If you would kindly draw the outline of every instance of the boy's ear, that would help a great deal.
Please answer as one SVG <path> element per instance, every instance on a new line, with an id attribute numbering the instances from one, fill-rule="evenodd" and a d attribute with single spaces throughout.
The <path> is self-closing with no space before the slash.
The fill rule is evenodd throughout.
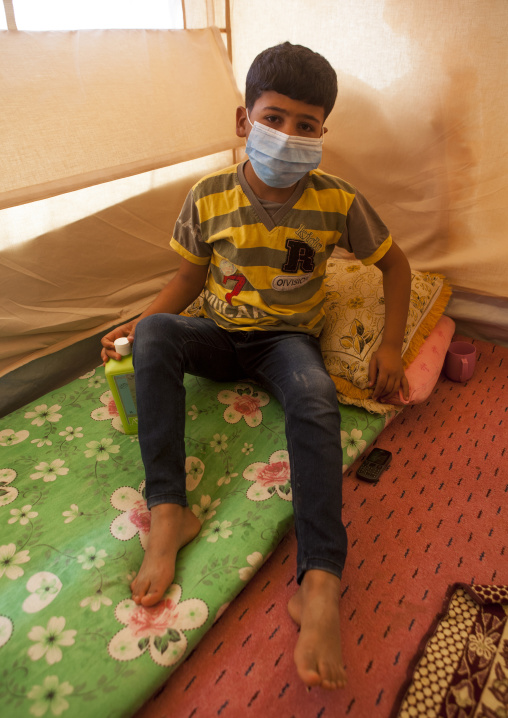
<path id="1" fill-rule="evenodd" d="M 236 111 L 236 135 L 239 137 L 246 137 L 248 133 L 247 128 L 248 123 L 247 118 L 247 112 L 245 107 L 239 106 Z"/>

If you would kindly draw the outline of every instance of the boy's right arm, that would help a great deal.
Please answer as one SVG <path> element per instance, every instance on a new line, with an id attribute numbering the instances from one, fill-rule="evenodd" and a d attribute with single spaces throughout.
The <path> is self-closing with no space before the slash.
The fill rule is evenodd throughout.
<path id="1" fill-rule="evenodd" d="M 101 340 L 102 346 L 101 357 L 105 365 L 110 357 L 118 360 L 122 357 L 114 349 L 114 340 L 121 337 L 127 337 L 132 344 L 136 325 L 143 318 L 152 314 L 161 313 L 179 314 L 199 296 L 204 286 L 208 271 L 208 265 L 197 265 L 183 258 L 177 273 L 161 291 L 147 309 L 136 319 L 118 327 L 107 334 Z"/>

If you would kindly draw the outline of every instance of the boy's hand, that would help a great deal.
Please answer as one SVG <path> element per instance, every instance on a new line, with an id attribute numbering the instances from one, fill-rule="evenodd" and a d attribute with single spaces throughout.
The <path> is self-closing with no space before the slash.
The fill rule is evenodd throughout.
<path id="1" fill-rule="evenodd" d="M 409 401 L 409 385 L 403 369 L 402 361 L 400 351 L 395 348 L 381 345 L 378 350 L 374 353 L 369 365 L 369 387 L 375 387 L 372 396 L 373 400 L 385 400 L 392 395 L 398 393 L 400 388 L 404 400 Z"/>
<path id="2" fill-rule="evenodd" d="M 132 345 L 134 338 L 135 324 L 131 322 L 118 327 L 110 332 L 101 339 L 102 348 L 101 353 L 101 357 L 104 367 L 110 357 L 117 360 L 122 359 L 121 355 L 116 352 L 114 346 L 114 341 L 119 338 L 126 336 Z"/>

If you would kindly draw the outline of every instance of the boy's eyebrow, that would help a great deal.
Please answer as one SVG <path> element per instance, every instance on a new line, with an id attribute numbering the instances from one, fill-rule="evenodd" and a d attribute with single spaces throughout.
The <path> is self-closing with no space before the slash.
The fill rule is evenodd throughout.
<path id="1" fill-rule="evenodd" d="M 290 114 L 286 109 L 275 106 L 267 106 L 262 109 L 265 111 L 270 110 L 279 112 L 286 115 Z M 304 113 L 300 113 L 297 115 L 299 118 L 303 118 L 311 120 L 319 124 L 322 122 L 313 115 Z"/>

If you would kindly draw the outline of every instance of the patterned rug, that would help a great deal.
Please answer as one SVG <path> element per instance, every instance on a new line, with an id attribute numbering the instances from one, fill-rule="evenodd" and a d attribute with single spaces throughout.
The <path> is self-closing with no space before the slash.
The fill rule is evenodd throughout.
<path id="1" fill-rule="evenodd" d="M 418 654 L 417 663 L 395 706 L 393 718 L 470 718 L 505 718 L 508 713 L 508 586 L 496 586 L 455 584 L 448 593 L 445 610 L 436 623 Z"/>

